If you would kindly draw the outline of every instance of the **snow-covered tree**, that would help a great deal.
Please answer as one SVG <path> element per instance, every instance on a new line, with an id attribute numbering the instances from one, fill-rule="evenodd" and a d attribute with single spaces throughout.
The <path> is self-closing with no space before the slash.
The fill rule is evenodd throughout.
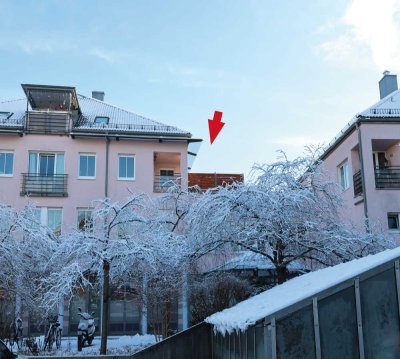
<path id="1" fill-rule="evenodd" d="M 290 161 L 285 156 L 274 164 L 256 166 L 253 180 L 246 183 L 237 183 L 216 189 L 207 191 L 194 205 L 191 212 L 192 235 L 195 240 L 196 256 L 203 256 L 218 249 L 231 250 L 239 249 L 254 252 L 262 256 L 275 267 L 279 284 L 287 279 L 288 267 L 292 262 L 302 261 L 306 264 L 316 261 L 322 265 L 330 265 L 341 261 L 345 261 L 393 246 L 391 240 L 380 235 L 355 231 L 345 224 L 339 215 L 343 204 L 335 186 L 324 173 L 322 164 L 312 154 Z"/>
<path id="2" fill-rule="evenodd" d="M 190 265 L 192 251 L 190 245 L 187 217 L 190 207 L 196 196 L 195 192 L 189 191 L 179 185 L 171 183 L 168 192 L 159 197 L 153 198 L 149 204 L 148 211 L 147 232 L 156 244 L 153 247 L 152 264 L 142 260 L 141 267 L 142 277 L 146 284 L 145 288 L 144 303 L 147 309 L 149 324 L 158 337 L 164 338 L 170 335 L 170 323 L 173 312 L 185 287 L 188 269 Z"/>
<path id="3" fill-rule="evenodd" d="M 146 231 L 142 228 L 147 219 L 142 215 L 144 211 L 145 196 L 141 194 L 134 194 L 124 202 L 113 202 L 108 199 L 97 201 L 91 217 L 86 220 L 81 231 L 77 230 L 61 236 L 59 244 L 47 266 L 49 270 L 48 276 L 41 281 L 41 286 L 44 293 L 43 304 L 48 308 L 55 307 L 60 297 L 71 299 L 79 289 L 90 287 L 101 289 L 102 311 L 101 346 L 100 353 L 106 355 L 110 296 L 110 283 L 118 282 L 122 278 L 134 270 L 134 263 L 140 259 L 151 257 L 152 249 L 152 243 L 146 235 Z"/>
<path id="4" fill-rule="evenodd" d="M 110 296 L 110 285 L 136 284 L 136 288 L 141 288 L 145 279 L 147 286 L 147 293 L 153 304 L 161 308 L 163 317 L 163 329 L 161 334 L 167 335 L 170 312 L 170 303 L 182 282 L 182 276 L 189 251 L 186 243 L 186 238 L 182 231 L 184 218 L 188 211 L 187 197 L 191 197 L 189 193 L 181 190 L 174 190 L 175 186 L 169 192 L 160 198 L 151 199 L 143 194 L 133 194 L 124 202 L 113 202 L 108 199 L 96 201 L 92 216 L 82 225 L 83 229 L 61 235 L 58 243 L 47 266 L 48 272 L 42 279 L 40 289 L 44 294 L 42 298 L 42 305 L 49 310 L 55 307 L 60 297 L 70 299 L 80 290 L 90 287 L 101 292 L 102 307 L 101 336 L 101 354 L 106 354 Z"/>
<path id="5" fill-rule="evenodd" d="M 22 304 L 27 311 L 34 312 L 37 308 L 38 300 L 40 295 L 37 289 L 37 284 L 44 272 L 45 266 L 51 255 L 51 251 L 55 238 L 51 231 L 39 225 L 34 212 L 36 208 L 30 204 L 22 210 L 18 210 L 0 204 L 0 286 L 7 294 L 8 298 L 14 298 L 15 304 L 15 316 L 22 316 Z"/>

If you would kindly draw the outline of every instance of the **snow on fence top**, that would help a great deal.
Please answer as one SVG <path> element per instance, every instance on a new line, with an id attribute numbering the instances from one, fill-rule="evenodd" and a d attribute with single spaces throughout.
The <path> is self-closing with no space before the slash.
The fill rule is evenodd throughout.
<path id="1" fill-rule="evenodd" d="M 204 320 L 214 326 L 214 330 L 223 334 L 241 330 L 245 331 L 249 326 L 253 325 L 258 321 L 276 312 L 302 300 L 313 296 L 331 287 L 354 277 L 366 271 L 397 258 L 400 257 L 400 247 L 394 249 L 385 251 L 359 259 L 326 268 L 297 277 L 262 293 L 237 304 L 233 307 L 214 314 Z"/>

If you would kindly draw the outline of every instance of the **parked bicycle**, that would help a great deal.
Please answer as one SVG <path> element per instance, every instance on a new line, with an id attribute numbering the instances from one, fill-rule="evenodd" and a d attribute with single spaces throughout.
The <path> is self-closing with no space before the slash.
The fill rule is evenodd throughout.
<path id="1" fill-rule="evenodd" d="M 43 347 L 43 351 L 47 350 L 50 351 L 52 350 L 54 344 L 54 342 L 58 350 L 61 346 L 62 329 L 58 320 L 55 321 L 50 323 L 48 331 L 44 339 Z"/>

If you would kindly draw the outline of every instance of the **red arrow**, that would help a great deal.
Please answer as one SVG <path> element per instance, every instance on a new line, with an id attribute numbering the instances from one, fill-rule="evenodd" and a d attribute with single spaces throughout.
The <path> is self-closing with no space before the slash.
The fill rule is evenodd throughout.
<path id="1" fill-rule="evenodd" d="M 208 119 L 208 123 L 210 136 L 210 140 L 211 144 L 212 144 L 222 129 L 224 127 L 225 123 L 221 121 L 223 113 L 219 111 L 215 111 L 214 114 L 213 120 Z"/>

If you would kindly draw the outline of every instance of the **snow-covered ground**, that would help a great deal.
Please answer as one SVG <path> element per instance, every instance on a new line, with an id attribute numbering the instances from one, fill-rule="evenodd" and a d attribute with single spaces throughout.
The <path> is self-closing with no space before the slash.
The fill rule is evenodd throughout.
<path id="1" fill-rule="evenodd" d="M 124 336 L 116 337 L 114 336 L 108 337 L 107 354 L 132 354 L 150 345 L 154 344 L 156 340 L 154 335 L 135 335 L 133 336 Z M 93 341 L 91 347 L 84 347 L 81 353 L 77 351 L 77 337 L 66 337 L 62 338 L 61 349 L 50 352 L 40 352 L 40 356 L 46 355 L 57 356 L 73 356 L 94 355 L 98 355 L 100 350 L 100 338 L 98 335 Z M 19 357 L 26 355 L 32 355 L 25 348 L 19 353 Z M 43 337 L 37 339 L 37 343 L 43 343 Z"/>

